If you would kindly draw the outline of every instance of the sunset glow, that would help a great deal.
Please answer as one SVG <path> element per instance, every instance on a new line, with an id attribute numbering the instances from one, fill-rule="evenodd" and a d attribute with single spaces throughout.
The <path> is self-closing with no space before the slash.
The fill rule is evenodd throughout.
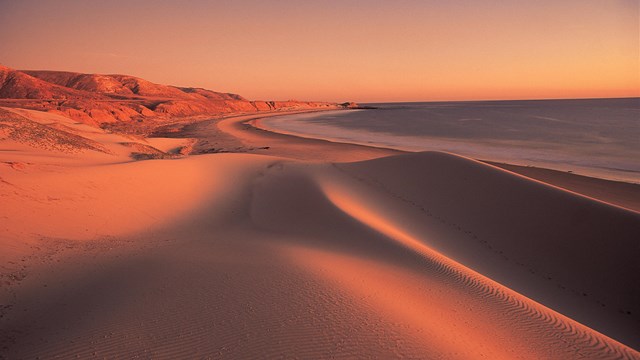
<path id="1" fill-rule="evenodd" d="M 485 0 L 260 1 L 256 0 L 0 0 L 0 359 L 104 358 L 247 359 L 640 359 L 640 260 L 640 127 L 639 0 Z"/>
<path id="2" fill-rule="evenodd" d="M 313 2 L 285 1 L 267 2 L 247 0 L 239 1 L 63 1 L 47 2 L 26 0 L 17 2 L 3 2 L 0 6 L 0 64 L 21 69 L 65 70 L 92 73 L 118 73 L 134 75 L 156 82 L 239 93 L 251 99 L 301 99 L 335 101 L 398 101 L 539 98 L 617 97 L 640 96 L 638 0 L 596 1 L 451 1 L 337 1 Z"/>

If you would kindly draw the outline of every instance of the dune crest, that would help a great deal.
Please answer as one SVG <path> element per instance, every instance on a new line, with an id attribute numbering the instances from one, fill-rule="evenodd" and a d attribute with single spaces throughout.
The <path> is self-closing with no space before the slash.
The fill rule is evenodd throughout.
<path id="1" fill-rule="evenodd" d="M 513 273 L 524 290 L 536 284 L 506 261 L 472 271 L 463 254 L 472 243 L 450 226 L 439 225 L 394 194 L 400 189 L 379 176 L 398 164 L 416 176 L 435 167 L 446 170 L 447 165 L 471 175 L 476 167 L 487 174 L 473 176 L 477 183 L 471 190 L 491 193 L 482 180 L 501 175 L 538 194 L 559 191 L 471 161 L 446 154 L 426 153 L 345 164 L 304 164 L 271 157 L 242 154 L 218 154 L 182 159 L 111 165 L 54 175 L 57 184 L 70 183 L 79 194 L 59 199 L 50 205 L 68 210 L 57 214 L 58 230 L 28 221 L 35 215 L 46 216 L 51 207 L 35 203 L 23 212 L 2 214 L 16 240 L 25 239 L 32 228 L 64 241 L 59 243 L 33 238 L 32 245 L 69 248 L 52 256 L 65 261 L 55 266 L 46 260 L 26 273 L 26 278 L 9 287 L 15 310 L 25 307 L 30 315 L 45 310 L 52 295 L 62 304 L 55 314 L 37 316 L 34 323 L 19 311 L 8 310 L 1 321 L 3 330 L 12 337 L 2 341 L 11 357 L 92 355 L 115 356 L 149 354 L 160 356 L 257 356 L 266 348 L 269 353 L 308 357 L 370 355 L 453 358 L 638 358 L 638 352 L 546 306 L 544 295 L 535 300 L 505 285 L 486 274 Z M 80 259 L 77 244 L 103 244 L 91 251 L 95 264 Z M 619 325 L 608 330 L 619 335 L 625 325 L 605 311 L 599 316 Z M 30 187 L 44 199 L 49 194 L 61 194 L 57 187 Z M 568 206 L 576 195 L 556 196 L 550 206 Z M 61 293 L 49 285 L 57 278 L 74 291 Z M 415 188 L 405 183 L 402 187 L 416 196 L 432 191 L 427 187 Z M 98 200 L 74 201 L 98 189 L 104 194 Z M 492 261 L 492 253 L 472 249 L 476 259 Z M 161 176 L 166 180 L 151 188 L 145 180 Z M 74 319 L 65 330 L 56 328 L 63 318 Z M 547 297 L 562 297 L 562 291 L 545 289 Z M 455 183 L 436 189 L 446 197 Z M 79 269 L 92 274 L 89 279 L 77 280 Z M 16 171 L 6 180 L 16 184 L 22 175 Z M 85 237 L 82 224 L 98 231 Z M 166 308 L 174 309 L 169 317 L 157 316 Z M 509 225 L 522 232 L 523 224 L 515 221 Z M 49 269 L 50 275 L 38 275 L 37 268 Z M 62 220 L 74 215 L 77 226 Z M 133 198 L 138 207 L 122 206 Z M 113 241 L 109 237 L 124 239 L 124 245 Z M 92 299 L 91 293 L 111 295 Z M 235 329 L 222 336 L 219 329 Z M 99 225 L 99 221 L 109 217 L 109 224 Z M 189 179 L 181 179 L 179 174 L 191 174 Z M 619 211 L 608 206 L 601 211 Z M 130 274 L 122 281 L 124 268 Z M 556 259 L 563 254 L 548 254 Z"/>

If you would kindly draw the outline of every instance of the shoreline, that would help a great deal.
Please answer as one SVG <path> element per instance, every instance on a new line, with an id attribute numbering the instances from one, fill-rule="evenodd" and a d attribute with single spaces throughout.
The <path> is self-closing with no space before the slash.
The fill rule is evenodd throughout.
<path id="1" fill-rule="evenodd" d="M 480 162 L 553 186 L 611 205 L 636 212 L 640 212 L 640 184 L 631 182 L 602 178 L 535 166 L 520 165 L 494 161 L 490 159 L 474 159 Z M 333 147 L 342 151 L 357 151 L 369 153 L 363 149 L 370 149 L 370 157 L 365 155 L 361 160 L 384 156 L 407 154 L 412 152 L 378 146 L 335 141 L 327 139 L 302 136 L 297 134 L 282 132 L 261 125 L 260 120 L 271 117 L 292 115 L 298 113 L 309 113 L 305 111 L 290 113 L 249 114 L 221 119 L 218 124 L 222 125 L 221 131 L 225 132 L 232 136 L 239 137 L 244 136 L 239 131 L 249 131 L 256 135 L 244 141 L 250 141 L 254 144 L 262 138 L 263 143 L 268 145 L 268 141 L 287 141 Z M 270 147 L 263 153 L 278 156 L 292 157 L 301 160 L 310 160 L 306 156 L 299 157 L 289 152 L 282 152 Z M 320 110 L 315 112 L 336 111 L 334 110 Z M 330 160 L 341 160 L 339 159 L 326 159 Z"/>
<path id="2" fill-rule="evenodd" d="M 270 126 L 260 121 L 261 117 L 250 122 L 253 126 L 266 131 L 308 139 L 319 139 L 334 143 L 353 144 L 358 145 L 392 150 L 409 153 L 429 151 L 437 151 L 448 152 L 474 159 L 488 163 L 501 163 L 513 166 L 528 167 L 546 169 L 554 171 L 570 173 L 582 176 L 610 181 L 640 185 L 640 179 L 623 175 L 626 173 L 634 173 L 633 171 L 627 170 L 587 167 L 578 165 L 572 166 L 567 163 L 561 161 L 557 162 L 549 162 L 529 160 L 505 159 L 497 159 L 489 155 L 479 155 L 460 153 L 455 150 L 418 149 L 409 145 L 408 146 L 393 144 L 386 145 L 382 142 L 375 142 L 359 140 L 354 138 L 334 136 L 329 134 L 320 134 L 316 135 L 312 134 L 279 128 L 276 126 Z M 440 139 L 433 139 L 437 144 Z M 465 141 L 460 140 L 459 143 L 465 143 Z M 290 115 L 296 114 L 283 114 L 283 116 Z M 377 134 L 371 133 L 372 137 Z M 339 109 L 334 112 L 338 113 Z M 610 171 L 618 171 L 615 173 Z"/>

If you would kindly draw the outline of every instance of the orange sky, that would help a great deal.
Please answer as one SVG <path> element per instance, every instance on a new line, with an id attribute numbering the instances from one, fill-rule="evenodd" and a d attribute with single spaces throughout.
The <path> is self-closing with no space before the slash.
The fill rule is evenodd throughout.
<path id="1" fill-rule="evenodd" d="M 238 93 L 251 99 L 306 99 L 336 101 L 399 101 L 640 96 L 639 33 L 639 0 L 478 1 L 382 0 L 267 1 L 247 0 L 206 1 L 202 0 L 18 1 L 0 0 L 0 63 L 17 69 L 45 69 L 100 73 L 122 73 L 138 76 L 155 82 Z"/>

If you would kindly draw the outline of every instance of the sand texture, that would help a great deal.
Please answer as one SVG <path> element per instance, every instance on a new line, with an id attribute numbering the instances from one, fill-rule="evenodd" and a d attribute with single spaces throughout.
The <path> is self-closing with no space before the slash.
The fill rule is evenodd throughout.
<path id="1" fill-rule="evenodd" d="M 0 108 L 0 359 L 54 358 L 398 358 L 463 359 L 638 359 L 640 313 L 639 212 L 615 203 L 616 185 L 581 195 L 577 188 L 594 189 L 579 179 L 571 192 L 554 182 L 553 173 L 543 182 L 482 162 L 443 152 L 407 153 L 268 133 L 245 124 L 249 116 L 192 123 L 164 129 L 163 138 L 148 138 L 113 133 L 51 113 Z"/>

